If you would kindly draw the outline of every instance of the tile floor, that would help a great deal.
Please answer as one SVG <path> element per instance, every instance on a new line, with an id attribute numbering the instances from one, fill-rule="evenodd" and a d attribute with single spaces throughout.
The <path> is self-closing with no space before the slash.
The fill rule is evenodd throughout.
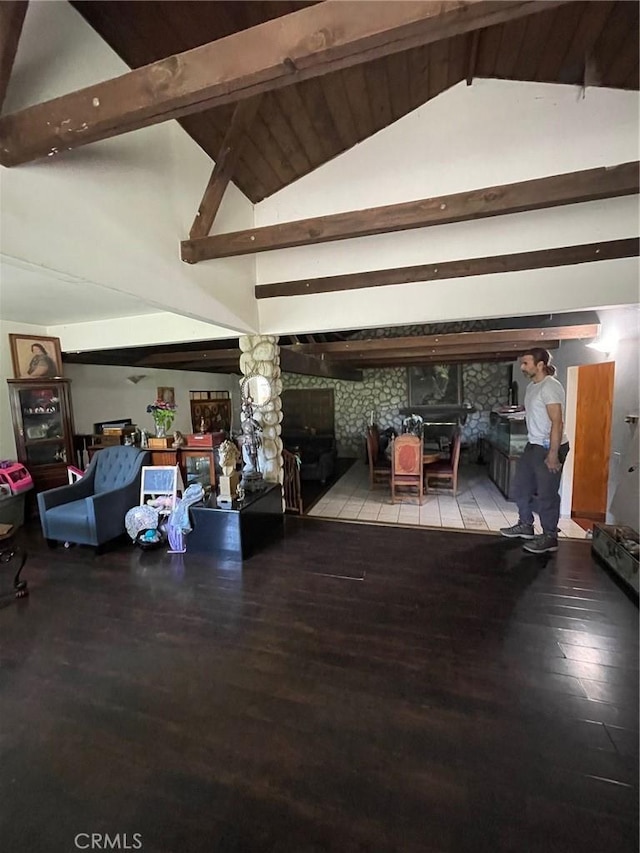
<path id="1" fill-rule="evenodd" d="M 506 500 L 488 477 L 485 469 L 474 466 L 460 467 L 457 498 L 453 498 L 449 489 L 441 487 L 431 488 L 420 506 L 416 495 L 408 492 L 392 506 L 389 489 L 381 485 L 370 491 L 368 467 L 358 460 L 309 511 L 308 516 L 360 521 L 491 532 L 516 523 L 518 516 L 516 505 Z M 586 531 L 568 517 L 559 520 L 560 536 L 577 539 L 587 539 Z M 536 522 L 536 533 L 541 531 Z"/>

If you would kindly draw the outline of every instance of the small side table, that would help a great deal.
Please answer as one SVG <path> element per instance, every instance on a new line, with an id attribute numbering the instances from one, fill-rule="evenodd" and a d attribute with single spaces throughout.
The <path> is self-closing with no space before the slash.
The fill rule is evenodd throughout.
<path id="1" fill-rule="evenodd" d="M 17 598 L 27 597 L 29 593 L 26 581 L 20 580 L 20 574 L 26 562 L 27 556 L 27 552 L 14 542 L 14 538 L 17 531 L 15 527 L 12 531 L 0 536 L 0 577 L 4 574 L 5 570 L 11 572 L 15 571 L 13 582 L 13 588 L 11 592 L 0 591 L 0 599 L 10 596 Z"/>

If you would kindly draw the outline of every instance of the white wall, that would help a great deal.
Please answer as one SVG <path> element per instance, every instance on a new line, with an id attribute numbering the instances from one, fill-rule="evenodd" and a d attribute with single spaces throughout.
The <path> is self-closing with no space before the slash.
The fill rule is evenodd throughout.
<path id="1" fill-rule="evenodd" d="M 589 88 L 584 99 L 576 87 L 479 79 L 470 88 L 462 83 L 256 206 L 256 226 L 405 201 L 624 162 L 638 159 L 638 93 Z M 260 331 L 266 334 L 519 315 L 595 307 L 602 304 L 625 304 L 637 300 L 638 263 L 635 259 L 571 267 L 308 296 L 267 299 L 259 301 Z M 630 197 L 320 245 L 264 253 L 257 256 L 257 284 L 547 248 L 636 236 L 640 225 L 636 197 Z M 601 282 L 608 282 L 605 296 Z"/>
<path id="2" fill-rule="evenodd" d="M 179 241 L 187 234 L 214 164 L 174 121 L 74 150 L 33 164 L 1 170 L 3 255 L 72 276 L 110 288 L 116 301 L 119 293 L 128 293 L 162 309 L 241 331 L 254 331 L 258 321 L 253 291 L 255 268 L 253 258 L 229 259 L 196 266 L 179 261 Z M 29 6 L 5 106 L 8 112 L 126 72 L 126 66 L 67 2 L 32 2 Z M 234 186 L 228 187 L 216 227 L 232 230 L 253 225 L 253 206 Z"/>
<path id="3" fill-rule="evenodd" d="M 230 390 L 234 403 L 234 413 L 239 409 L 239 377 L 232 375 L 169 370 L 141 369 L 127 367 L 65 364 L 64 376 L 70 379 L 76 432 L 80 434 L 92 434 L 94 422 L 130 417 L 139 427 L 153 433 L 154 425 L 152 416 L 146 412 L 146 406 L 156 401 L 157 386 L 174 386 L 177 410 L 173 428 L 184 433 L 193 432 L 190 417 L 189 391 L 220 390 Z M 146 377 L 134 385 L 126 377 L 138 374 Z M 239 421 L 236 413 L 234 427 L 239 430 Z"/>
<path id="4" fill-rule="evenodd" d="M 71 392 L 75 431 L 79 434 L 92 433 L 94 422 L 129 417 L 142 428 L 152 432 L 154 426 L 152 416 L 146 413 L 146 407 L 155 401 L 157 386 L 174 386 L 176 394 L 177 411 L 174 428 L 186 433 L 192 431 L 190 419 L 189 391 L 230 390 L 233 413 L 233 427 L 239 430 L 239 375 L 219 374 L 133 367 L 64 364 L 63 376 L 71 380 Z M 47 335 L 50 331 L 40 326 L 0 322 L 0 432 L 0 459 L 16 459 L 16 452 L 6 379 L 14 377 L 10 354 L 9 333 Z M 126 379 L 132 375 L 145 375 L 139 383 L 133 384 Z"/>
<path id="5" fill-rule="evenodd" d="M 637 338 L 621 340 L 611 356 L 615 361 L 614 396 L 612 418 L 610 475 L 608 493 L 608 522 L 626 523 L 636 529 L 640 526 L 639 511 L 639 496 L 637 491 L 629 490 L 627 500 L 615 502 L 616 492 L 625 477 L 624 463 L 632 449 L 631 446 L 635 435 L 635 463 L 637 471 L 637 426 L 625 422 L 625 417 L 630 414 L 638 414 L 640 405 L 639 396 L 640 381 L 639 360 L 639 342 Z"/>

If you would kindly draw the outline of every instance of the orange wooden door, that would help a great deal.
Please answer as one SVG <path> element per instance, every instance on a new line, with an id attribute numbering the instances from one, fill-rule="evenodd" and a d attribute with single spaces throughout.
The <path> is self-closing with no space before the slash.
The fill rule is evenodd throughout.
<path id="1" fill-rule="evenodd" d="M 578 373 L 575 437 L 575 445 L 572 449 L 574 460 L 572 503 L 572 516 L 603 522 L 606 518 L 609 472 L 613 394 L 615 362 L 604 362 L 599 364 L 579 366 Z"/>

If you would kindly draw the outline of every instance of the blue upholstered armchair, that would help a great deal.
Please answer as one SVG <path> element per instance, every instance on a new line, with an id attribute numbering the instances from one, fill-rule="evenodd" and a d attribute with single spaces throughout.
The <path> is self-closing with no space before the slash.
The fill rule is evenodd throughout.
<path id="1" fill-rule="evenodd" d="M 73 484 L 52 489 L 38 494 L 37 498 L 43 533 L 50 545 L 60 541 L 97 547 L 125 533 L 125 516 L 128 510 L 139 503 L 141 467 L 149 463 L 150 454 L 135 447 L 125 446 L 111 446 L 96 453 L 82 478 Z"/>

